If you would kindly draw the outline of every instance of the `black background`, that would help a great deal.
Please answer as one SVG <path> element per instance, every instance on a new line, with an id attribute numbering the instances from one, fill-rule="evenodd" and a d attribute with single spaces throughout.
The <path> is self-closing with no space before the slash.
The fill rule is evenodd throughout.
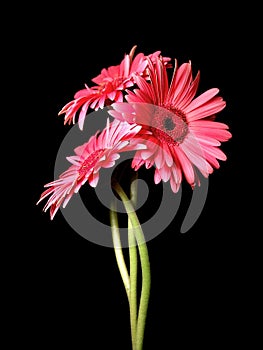
<path id="1" fill-rule="evenodd" d="M 255 50 L 251 38 L 258 32 L 251 15 L 244 7 L 232 12 L 227 6 L 214 6 L 188 5 L 184 8 L 174 7 L 159 3 L 155 9 L 125 4 L 119 9 L 104 5 L 91 8 L 71 5 L 57 9 L 42 7 L 31 9 L 32 15 L 26 17 L 14 36 L 19 42 L 19 85 L 22 97 L 21 106 L 25 113 L 22 122 L 25 131 L 22 138 L 26 149 L 26 186 L 20 185 L 25 189 L 27 201 L 21 199 L 19 212 L 23 214 L 23 233 L 19 230 L 13 243 L 15 263 L 9 278 L 14 284 L 11 294 L 14 311 L 9 313 L 11 328 L 16 326 L 19 342 L 33 348 L 41 346 L 69 347 L 73 349 L 131 349 L 130 342 L 128 303 L 117 267 L 113 250 L 85 240 L 68 225 L 59 211 L 52 222 L 48 213 L 42 213 L 42 204 L 36 206 L 44 184 L 52 180 L 56 155 L 60 144 L 70 127 L 63 125 L 63 116 L 57 117 L 58 111 L 73 98 L 74 93 L 82 88 L 105 67 L 119 64 L 124 54 L 129 52 L 133 45 L 137 45 L 137 52 L 148 54 L 160 49 L 163 55 L 178 59 L 179 64 L 191 60 L 194 71 L 201 70 L 201 80 L 199 93 L 213 87 L 218 87 L 227 104 L 216 120 L 227 123 L 233 136 L 231 140 L 221 145 L 228 158 L 210 177 L 208 196 L 202 213 L 195 225 L 184 235 L 180 234 L 180 227 L 188 207 L 191 191 L 187 184 L 183 183 L 183 197 L 180 209 L 174 220 L 163 233 L 148 243 L 152 274 L 152 287 L 145 336 L 144 349 L 185 349 L 193 347 L 210 348 L 232 346 L 251 342 L 251 333 L 248 329 L 251 324 L 252 295 L 256 287 L 253 273 L 255 261 L 251 253 L 254 249 L 251 236 L 254 223 L 248 219 L 252 204 L 246 196 L 251 182 L 246 137 L 251 122 L 247 119 L 250 108 L 246 103 L 250 90 L 248 80 L 251 74 L 245 70 Z M 141 175 L 147 177 L 151 191 L 155 189 L 150 171 Z M 247 22 L 248 16 L 252 22 L 248 31 Z"/>

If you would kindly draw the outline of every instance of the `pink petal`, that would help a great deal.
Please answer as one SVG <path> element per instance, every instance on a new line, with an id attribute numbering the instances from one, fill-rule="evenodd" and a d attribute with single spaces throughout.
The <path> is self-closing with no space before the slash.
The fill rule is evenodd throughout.
<path id="1" fill-rule="evenodd" d="M 163 165 L 165 160 L 164 159 L 163 155 L 163 151 L 160 147 L 156 152 L 155 159 L 155 163 L 157 168 L 160 169 Z"/>
<path id="2" fill-rule="evenodd" d="M 229 129 L 228 125 L 224 124 L 224 123 L 208 120 L 196 120 L 191 122 L 191 127 L 201 127 L 221 129 Z"/>
<path id="3" fill-rule="evenodd" d="M 177 193 L 180 187 L 180 183 L 176 182 L 173 177 L 172 175 L 170 179 L 170 184 L 171 188 L 174 193 Z"/>
<path id="4" fill-rule="evenodd" d="M 214 97 L 219 91 L 219 89 L 215 88 L 213 88 L 208 90 L 193 100 L 184 110 L 185 113 L 188 113 L 200 106 L 206 103 Z"/>
<path id="5" fill-rule="evenodd" d="M 224 129 L 208 128 L 204 127 L 206 128 L 199 128 L 198 131 L 195 132 L 195 131 L 193 128 L 194 132 L 196 134 L 198 138 L 199 136 L 205 138 L 206 136 L 223 142 L 229 140 L 232 136 L 232 135 L 229 131 Z M 192 130 L 192 127 L 191 128 Z"/>
<path id="6" fill-rule="evenodd" d="M 108 114 L 112 116 L 114 118 L 121 121 L 126 121 L 125 114 L 119 112 L 114 110 L 108 110 Z"/>
<path id="7" fill-rule="evenodd" d="M 206 144 L 212 146 L 219 146 L 221 145 L 221 141 L 220 143 L 217 139 L 207 136 L 206 134 L 202 135 L 197 133 L 196 135 L 195 133 L 195 139 L 196 139 L 198 143 L 202 144 Z"/>
<path id="8" fill-rule="evenodd" d="M 156 184 L 160 183 L 162 179 L 160 174 L 158 170 L 159 169 L 155 169 L 154 178 L 154 183 Z"/>
<path id="9" fill-rule="evenodd" d="M 201 155 L 197 153 L 197 154 L 190 148 L 186 141 L 180 145 L 180 146 L 183 151 L 184 151 L 188 158 L 201 172 L 204 176 L 209 176 L 207 175 L 213 172 L 213 168 L 211 166 L 205 159 L 205 155 L 201 156 Z"/>
<path id="10" fill-rule="evenodd" d="M 96 187 L 98 183 L 99 179 L 99 173 L 94 174 L 94 173 L 90 176 L 89 181 L 89 183 L 91 187 Z"/>
<path id="11" fill-rule="evenodd" d="M 180 184 L 182 181 L 182 171 L 180 165 L 179 163 L 178 165 L 178 160 L 175 165 L 172 168 L 172 174 L 171 178 L 173 178 L 175 182 L 176 183 Z"/>
<path id="12" fill-rule="evenodd" d="M 144 163 L 144 162 L 140 156 L 136 154 L 133 159 L 132 161 L 132 165 L 131 165 L 135 170 L 136 172 Z"/>
<path id="13" fill-rule="evenodd" d="M 145 160 L 149 158 L 153 155 L 153 152 L 150 150 L 144 150 L 146 151 L 142 151 L 141 154 L 142 159 Z"/>
<path id="14" fill-rule="evenodd" d="M 193 99 L 196 94 L 199 85 L 200 79 L 200 73 L 199 70 L 194 80 L 191 84 L 186 94 L 183 99 L 179 102 L 177 107 L 182 110 L 184 110 L 186 106 L 188 106 Z"/>
<path id="15" fill-rule="evenodd" d="M 211 147 L 204 145 L 203 148 L 204 152 L 205 152 L 216 158 L 220 160 L 225 161 L 227 158 L 223 151 L 220 149 L 216 147 Z"/>
<path id="16" fill-rule="evenodd" d="M 80 114 L 79 112 L 79 117 L 78 122 L 80 130 L 83 130 L 84 123 L 86 115 L 87 115 L 87 111 L 90 103 L 90 101 L 87 101 L 82 107 Z"/>
<path id="17" fill-rule="evenodd" d="M 104 107 L 106 96 L 104 95 L 103 94 L 99 100 L 99 102 L 98 107 L 102 109 Z"/>
<path id="18" fill-rule="evenodd" d="M 222 98 L 218 97 L 210 101 L 187 113 L 187 120 L 191 122 L 195 120 L 207 117 L 217 113 L 223 109 L 226 105 L 226 103 Z"/>
<path id="19" fill-rule="evenodd" d="M 188 158 L 186 157 L 185 153 L 181 150 L 180 146 L 179 146 L 176 151 L 178 157 L 178 161 L 179 159 L 183 171 L 186 179 L 188 183 L 192 186 L 194 186 L 195 182 L 195 175 L 192 164 Z"/>
<path id="20" fill-rule="evenodd" d="M 107 94 L 108 98 L 113 101 L 115 98 L 117 92 L 115 90 Z"/>
<path id="21" fill-rule="evenodd" d="M 171 99 L 171 103 L 175 105 L 176 105 L 182 101 L 187 92 L 189 88 L 189 85 L 192 80 L 192 75 L 191 64 L 187 63 L 183 63 L 178 69 L 176 73 L 175 78 L 173 81 L 173 83 L 170 88 L 169 94 L 173 94 L 174 95 Z"/>
<path id="22" fill-rule="evenodd" d="M 163 181 L 166 182 L 168 181 L 171 175 L 171 169 L 166 166 L 168 165 L 164 164 L 164 166 L 160 169 L 159 170 L 160 175 Z"/>
<path id="23" fill-rule="evenodd" d="M 171 152 L 168 146 L 169 145 L 164 144 L 163 146 L 164 152 L 164 158 L 166 163 L 168 167 L 171 167 L 172 166 L 174 162 L 173 158 L 171 154 Z"/>
<path id="24" fill-rule="evenodd" d="M 145 165 L 146 169 L 148 169 L 152 167 L 154 163 L 154 159 L 150 159 L 152 160 L 147 160 L 145 161 Z"/>

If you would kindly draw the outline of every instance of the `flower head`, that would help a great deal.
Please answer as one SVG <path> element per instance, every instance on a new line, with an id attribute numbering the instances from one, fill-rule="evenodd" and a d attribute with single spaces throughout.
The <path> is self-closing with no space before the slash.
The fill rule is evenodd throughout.
<path id="1" fill-rule="evenodd" d="M 99 170 L 102 168 L 108 168 L 114 166 L 115 162 L 120 156 L 121 152 L 137 150 L 145 147 L 145 145 L 139 143 L 135 136 L 141 131 L 141 126 L 115 120 L 110 124 L 108 119 L 106 128 L 100 133 L 98 132 L 90 138 L 88 142 L 74 149 L 75 155 L 66 158 L 72 165 L 60 175 L 58 179 L 45 185 L 48 189 L 42 193 L 37 204 L 45 198 L 50 196 L 43 210 L 46 211 L 50 208 L 50 215 L 52 220 L 61 205 L 66 206 L 73 194 L 78 192 L 87 180 L 91 187 L 96 187 L 99 179 Z"/>
<path id="2" fill-rule="evenodd" d="M 79 126 L 81 130 L 83 129 L 84 121 L 89 108 L 97 110 L 114 102 L 122 102 L 124 91 L 134 85 L 134 74 L 141 75 L 147 75 L 146 70 L 148 63 L 147 57 L 142 53 L 138 54 L 133 58 L 136 47 L 135 45 L 131 50 L 129 54 L 126 54 L 120 64 L 115 66 L 111 66 L 106 69 L 102 69 L 99 75 L 92 79 L 92 82 L 97 85 L 90 87 L 86 84 L 84 89 L 80 90 L 74 95 L 74 99 L 68 103 L 59 111 L 59 115 L 65 114 L 64 123 L 75 123 L 75 119 L 78 112 L 79 112 L 78 119 Z M 148 56 L 153 63 L 155 62 L 157 57 L 160 55 L 160 51 L 156 51 L 156 52 Z M 171 60 L 166 56 L 163 62 L 167 63 Z"/>
<path id="3" fill-rule="evenodd" d="M 137 151 L 133 160 L 132 167 L 137 170 L 144 164 L 148 169 L 155 164 L 155 173 L 154 180 L 156 184 L 163 180 L 164 182 L 169 181 L 173 192 L 177 192 L 182 181 L 183 174 L 188 182 L 192 187 L 200 183 L 197 169 L 206 177 L 213 172 L 213 168 L 219 168 L 219 160 L 226 160 L 226 156 L 219 147 L 223 141 L 227 141 L 232 136 L 226 124 L 214 121 L 217 113 L 223 109 L 226 104 L 222 97 L 216 96 L 219 92 L 218 88 L 213 88 L 195 97 L 198 88 L 200 76 L 199 71 L 193 80 L 191 63 L 185 63 L 177 68 L 176 61 L 173 75 L 170 85 L 166 68 L 161 56 L 156 58 L 156 65 L 148 59 L 149 82 L 141 76 L 136 75 L 134 79 L 139 88 L 127 92 L 126 99 L 129 103 L 113 103 L 112 108 L 109 112 L 112 116 L 118 119 L 141 125 L 151 133 L 147 135 L 145 142 L 147 149 Z"/>

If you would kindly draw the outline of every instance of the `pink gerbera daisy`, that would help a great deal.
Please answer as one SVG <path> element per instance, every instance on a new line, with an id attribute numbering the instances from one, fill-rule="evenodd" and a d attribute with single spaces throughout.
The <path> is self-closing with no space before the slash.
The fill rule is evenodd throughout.
<path id="1" fill-rule="evenodd" d="M 99 179 L 99 170 L 102 168 L 108 168 L 114 166 L 115 162 L 120 156 L 121 152 L 137 150 L 145 147 L 145 145 L 139 143 L 135 136 L 141 131 L 141 126 L 115 120 L 111 124 L 107 119 L 107 127 L 100 133 L 98 132 L 90 138 L 88 142 L 76 148 L 74 156 L 67 157 L 67 159 L 72 165 L 64 172 L 60 175 L 58 179 L 47 184 L 43 187 L 49 187 L 41 195 L 37 204 L 45 198 L 50 195 L 50 197 L 42 210 L 47 211 L 50 207 L 50 214 L 52 220 L 62 203 L 64 208 L 73 194 L 78 192 L 80 188 L 87 180 L 92 187 L 96 187 Z"/>
<path id="2" fill-rule="evenodd" d="M 138 88 L 133 91 L 128 91 L 126 98 L 129 103 L 114 103 L 109 113 L 116 118 L 141 125 L 151 133 L 145 142 L 148 149 L 137 151 L 133 160 L 132 165 L 136 171 L 144 164 L 148 169 L 155 164 L 155 173 L 154 180 L 157 185 L 161 180 L 165 182 L 169 180 L 173 192 L 177 192 L 182 181 L 183 173 L 188 183 L 193 187 L 200 184 L 197 169 L 206 177 L 213 172 L 213 168 L 219 168 L 219 160 L 226 160 L 226 156 L 219 147 L 222 141 L 226 141 L 232 136 L 226 124 L 214 121 L 216 114 L 222 110 L 226 104 L 224 100 L 217 95 L 220 90 L 213 88 L 195 97 L 199 83 L 200 73 L 193 80 L 191 63 L 185 63 L 177 68 L 175 59 L 175 67 L 171 83 L 169 84 L 167 72 L 162 57 L 158 57 L 154 66 L 149 59 L 148 67 L 150 82 L 138 75 L 134 78 Z"/>
<path id="3" fill-rule="evenodd" d="M 113 102 L 123 102 L 123 94 L 126 89 L 134 85 L 133 77 L 135 73 L 139 75 L 145 75 L 148 62 L 146 56 L 142 53 L 138 54 L 133 58 L 136 47 L 135 45 L 131 50 L 129 54 L 125 54 L 124 58 L 119 65 L 111 66 L 107 69 L 104 68 L 98 76 L 91 80 L 97 85 L 90 87 L 85 84 L 85 89 L 80 90 L 74 95 L 74 99 L 65 105 L 58 114 L 65 114 L 64 120 L 64 124 L 73 122 L 74 124 L 77 112 L 79 112 L 78 119 L 79 126 L 81 130 L 83 129 L 84 121 L 89 108 L 96 110 L 112 103 Z M 160 54 L 160 51 L 156 51 L 156 52 L 148 56 L 154 63 Z M 170 61 L 170 58 L 165 57 L 164 62 L 166 63 Z"/>

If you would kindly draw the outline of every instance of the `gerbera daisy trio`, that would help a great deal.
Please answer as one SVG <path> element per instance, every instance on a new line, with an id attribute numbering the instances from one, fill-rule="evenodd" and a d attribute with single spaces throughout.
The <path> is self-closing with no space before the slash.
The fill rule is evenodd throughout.
<path id="1" fill-rule="evenodd" d="M 85 143 L 74 149 L 75 154 L 66 158 L 71 165 L 55 180 L 45 185 L 46 190 L 42 193 L 38 203 L 47 198 L 43 211 L 50 210 L 50 217 L 53 218 L 60 207 L 65 207 L 71 198 L 86 182 L 93 187 L 98 185 L 100 169 L 113 167 L 123 152 L 135 152 L 130 166 L 136 171 L 143 166 L 148 169 L 154 166 L 154 183 L 169 182 L 173 192 L 177 193 L 184 178 L 193 188 L 200 185 L 200 175 L 207 177 L 220 166 L 219 161 L 226 161 L 226 155 L 220 148 L 221 143 L 229 140 L 232 136 L 227 124 L 216 121 L 216 115 L 226 107 L 226 102 L 219 95 L 219 89 L 213 88 L 197 95 L 200 78 L 200 71 L 193 77 L 191 62 L 178 65 L 177 60 L 162 56 L 161 52 L 157 51 L 149 55 L 141 53 L 135 55 L 136 47 L 134 45 L 129 54 L 125 54 L 119 65 L 102 69 L 100 74 L 91 80 L 93 84 L 75 93 L 73 100 L 68 103 L 59 111 L 58 115 L 64 115 L 64 124 L 73 124 L 77 123 L 82 131 L 89 112 L 107 108 L 107 117 L 105 121 L 105 128 L 100 130 Z"/>

